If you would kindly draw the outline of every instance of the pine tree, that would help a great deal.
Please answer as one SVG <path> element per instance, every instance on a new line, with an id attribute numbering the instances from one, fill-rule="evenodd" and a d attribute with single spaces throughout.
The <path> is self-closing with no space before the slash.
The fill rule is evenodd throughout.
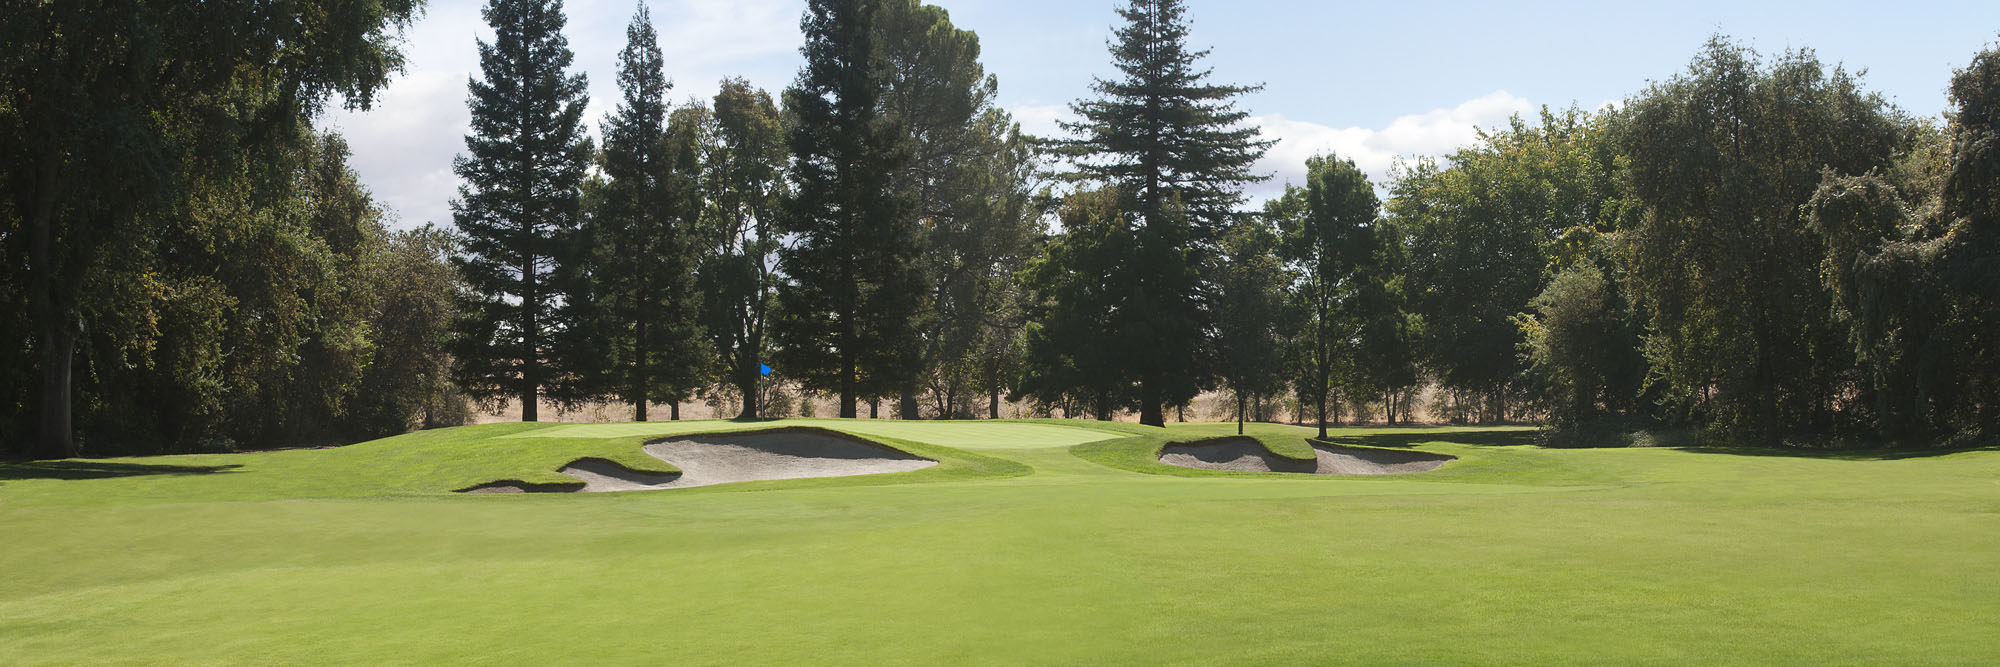
<path id="1" fill-rule="evenodd" d="M 912 342 L 921 286 L 909 200 L 890 181 L 909 157 L 896 128 L 882 114 L 879 103 L 880 66 L 872 28 L 879 6 L 871 0 L 811 0 L 802 23 L 806 65 L 784 98 L 798 118 L 791 135 L 795 188 L 784 229 L 796 239 L 779 254 L 786 279 L 779 288 L 779 360 L 784 371 L 814 390 L 838 393 L 840 417 L 854 418 L 859 397 L 893 394 L 916 370 L 904 351 Z"/>
<path id="2" fill-rule="evenodd" d="M 1243 200 L 1242 187 L 1263 179 L 1249 169 L 1272 143 L 1260 139 L 1257 129 L 1240 125 L 1248 116 L 1229 100 L 1259 87 L 1209 84 L 1209 71 L 1196 68 L 1208 51 L 1188 51 L 1185 9 L 1180 0 L 1133 0 L 1119 11 L 1128 23 L 1118 30 L 1110 52 L 1122 76 L 1114 81 L 1097 80 L 1092 86 L 1098 98 L 1074 103 L 1071 110 L 1083 120 L 1061 126 L 1078 138 L 1056 142 L 1057 151 L 1073 160 L 1072 178 L 1117 186 L 1130 200 L 1125 206 L 1139 217 L 1138 250 L 1129 268 L 1136 273 L 1143 298 L 1132 306 L 1147 322 L 1144 348 L 1151 351 L 1126 372 L 1137 383 L 1142 424 L 1163 424 L 1162 405 L 1183 403 L 1192 398 L 1207 379 L 1204 369 L 1212 323 L 1203 295 L 1220 233 Z"/>
<path id="3" fill-rule="evenodd" d="M 455 223 L 463 235 L 465 255 L 455 261 L 469 290 L 453 348 L 457 378 L 471 396 L 483 399 L 518 397 L 524 421 L 536 421 L 543 393 L 559 400 L 573 400 L 585 392 L 574 380 L 588 355 L 561 350 L 563 340 L 586 340 L 588 298 L 563 298 L 562 291 L 580 292 L 586 274 L 579 237 L 579 192 L 592 150 L 581 124 L 586 98 L 585 76 L 564 74 L 574 57 L 561 33 L 565 23 L 560 0 L 490 0 L 481 14 L 495 31 L 495 42 L 478 41 L 483 80 L 468 80 L 473 133 L 466 137 L 468 154 L 454 160 L 454 170 L 465 182 L 452 204 Z"/>
<path id="4" fill-rule="evenodd" d="M 618 83 L 624 99 L 602 125 L 602 168 L 609 180 L 586 226 L 597 252 L 593 282 L 601 296 L 595 301 L 608 318 L 593 334 L 609 342 L 610 364 L 603 375 L 606 389 L 634 406 L 634 420 L 648 420 L 648 402 L 665 400 L 677 407 L 696 385 L 704 343 L 694 324 L 693 233 L 700 211 L 701 196 L 692 173 L 698 169 L 700 113 L 690 116 L 676 112 L 676 119 L 685 118 L 670 138 L 666 95 L 672 86 L 663 72 L 663 60 L 648 8 L 641 3 L 627 28 L 627 44 L 619 56 Z"/>

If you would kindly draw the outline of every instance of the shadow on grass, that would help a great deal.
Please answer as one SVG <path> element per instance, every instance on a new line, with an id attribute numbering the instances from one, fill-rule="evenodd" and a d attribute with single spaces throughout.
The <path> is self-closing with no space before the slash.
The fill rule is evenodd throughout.
<path id="1" fill-rule="evenodd" d="M 201 475 L 229 472 L 242 466 L 236 464 L 207 466 L 123 463 L 69 460 L 0 464 L 0 481 L 32 480 L 36 479 L 77 480 L 167 475 L 172 476 Z"/>
<path id="2" fill-rule="evenodd" d="M 1335 444 L 1385 448 L 1409 448 L 1419 444 L 1437 442 L 1478 446 L 1510 446 L 1533 445 L 1538 443 L 1538 432 L 1533 430 L 1516 431 L 1379 433 L 1358 435 L 1331 434 L 1325 441 Z"/>
<path id="3" fill-rule="evenodd" d="M 1935 457 L 1969 452 L 2000 451 L 2000 446 L 1988 446 L 1968 448 L 1900 449 L 1773 448 L 1693 446 L 1671 448 L 1691 453 L 1764 457 L 1803 458 L 1831 460 L 1874 461 L 1903 460 Z"/>

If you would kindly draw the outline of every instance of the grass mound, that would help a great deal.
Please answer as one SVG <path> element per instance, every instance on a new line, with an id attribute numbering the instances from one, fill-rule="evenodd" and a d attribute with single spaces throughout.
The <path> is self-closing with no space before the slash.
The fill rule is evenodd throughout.
<path id="1" fill-rule="evenodd" d="M 1540 448 L 1531 429 L 1334 429 L 1328 443 L 1460 457 L 1423 475 L 1323 476 L 1182 469 L 1149 460 L 1168 444 L 1234 435 L 1234 425 L 1076 426 L 1097 442 L 991 440 L 974 425 L 924 425 L 982 450 L 865 435 L 940 464 L 894 475 L 742 482 L 666 493 L 451 495 L 448 490 L 543 470 L 523 483 L 578 483 L 555 470 L 581 458 L 667 469 L 641 446 L 681 435 L 773 427 L 771 423 L 634 424 L 615 437 L 528 437 L 539 425 L 500 425 L 428 433 L 331 450 L 0 466 L 0 640 L 7 664 L 656 664 L 668 646 L 674 660 L 700 664 L 1084 664 L 1507 663 L 1987 664 L 2000 648 L 1988 620 L 2000 612 L 2000 522 L 1994 514 L 2000 450 L 1844 458 L 1733 450 Z M 1247 434 L 1269 449 L 1310 456 L 1311 429 L 1253 423 Z M 1151 475 L 1095 462 L 1092 457 L 1160 470 Z"/>

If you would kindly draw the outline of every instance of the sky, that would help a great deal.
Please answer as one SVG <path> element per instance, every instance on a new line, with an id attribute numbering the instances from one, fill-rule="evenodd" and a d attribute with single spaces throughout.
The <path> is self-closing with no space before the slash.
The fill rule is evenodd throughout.
<path id="1" fill-rule="evenodd" d="M 1399 158 L 1442 155 L 1476 140 L 1476 128 L 1501 125 L 1514 113 L 1533 119 L 1541 106 L 1599 108 L 1682 72 L 1710 34 L 1723 33 L 1768 54 L 1809 47 L 1824 61 L 1865 73 L 1863 84 L 1913 115 L 1937 116 L 1946 110 L 1949 77 L 1981 49 L 2000 42 L 2000 2 L 1758 2 L 1750 0 L 1641 3 L 1595 1 L 1346 3 L 1305 0 L 1187 0 L 1191 48 L 1208 49 L 1213 82 L 1264 86 L 1237 101 L 1267 138 L 1279 140 L 1258 167 L 1273 178 L 1247 191 L 1255 200 L 1302 180 L 1306 157 L 1329 152 L 1353 159 L 1381 186 Z M 400 227 L 450 222 L 449 201 L 457 195 L 451 160 L 465 149 L 467 79 L 478 74 L 476 39 L 491 39 L 477 0 L 434 0 L 406 34 L 407 67 L 365 112 L 334 110 L 322 122 L 348 137 L 357 173 Z M 955 25 L 980 35 L 983 64 L 1000 82 L 998 101 L 1032 134 L 1054 134 L 1070 103 L 1089 96 L 1092 79 L 1113 74 L 1106 42 L 1117 23 L 1120 0 L 928 0 L 948 10 Z M 799 23 L 805 0 L 648 0 L 677 102 L 712 97 L 721 78 L 738 75 L 775 95 L 792 81 L 801 63 Z M 590 100 L 586 115 L 592 133 L 617 100 L 614 63 L 638 0 L 570 0 L 564 4 L 575 70 L 588 75 Z"/>

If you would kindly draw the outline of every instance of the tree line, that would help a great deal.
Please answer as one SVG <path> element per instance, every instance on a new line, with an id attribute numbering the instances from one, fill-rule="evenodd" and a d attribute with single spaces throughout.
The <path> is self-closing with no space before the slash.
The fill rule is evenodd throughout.
<path id="1" fill-rule="evenodd" d="M 647 8 L 635 12 L 617 65 L 621 103 L 601 123 L 602 147 L 592 146 L 583 130 L 584 75 L 571 74 L 560 3 L 495 0 L 485 10 L 496 39 L 480 45 L 483 79 L 472 83 L 473 132 L 456 167 L 464 182 L 453 210 L 466 250 L 456 262 L 468 285 L 452 350 L 458 382 L 477 400 L 519 403 L 530 421 L 543 400 L 566 406 L 612 398 L 632 405 L 635 420 L 652 417 L 650 403 L 665 403 L 673 419 L 681 402 L 699 396 L 734 404 L 743 419 L 768 413 L 773 379 L 836 397 L 840 417 L 880 414 L 884 401 L 903 418 L 934 416 L 997 416 L 1000 397 L 1010 389 L 1019 294 L 1012 277 L 1040 237 L 1033 198 L 1034 152 L 1009 115 L 993 105 L 997 82 L 980 66 L 978 37 L 953 26 L 944 10 L 911 0 L 811 2 L 803 19 L 806 63 L 792 86 L 776 97 L 739 79 L 724 80 L 713 100 L 668 105 L 671 85 Z"/>
<path id="2" fill-rule="evenodd" d="M 7 192 L 0 205 L 0 333 L 0 456 L 60 456 L 225 449 L 238 444 L 362 439 L 456 420 L 446 357 L 437 347 L 451 316 L 447 234 L 434 228 L 392 233 L 350 169 L 345 142 L 310 125 L 330 102 L 366 109 L 403 61 L 393 39 L 419 11 L 414 0 L 184 3 L 126 0 L 88 3 L 9 3 L 0 22 L 0 177 Z"/>
<path id="3" fill-rule="evenodd" d="M 1444 387 L 1482 398 L 1487 419 L 1512 411 L 1547 418 L 1552 443 L 1612 444 L 1631 431 L 1664 426 L 1698 427 L 1710 441 L 1762 445 L 1873 442 L 1973 444 L 2000 432 L 2000 372 L 1992 343 L 2000 300 L 1995 208 L 2000 52 L 1987 48 L 1950 79 L 1953 108 L 1942 123 L 1910 116 L 1863 87 L 1860 77 L 1801 48 L 1769 56 L 1719 36 L 1708 41 L 1682 74 L 1649 86 L 1612 110 L 1544 114 L 1537 128 L 1517 122 L 1440 161 L 1418 163 L 1394 184 L 1385 217 L 1404 240 L 1405 276 L 1417 358 Z"/>
<path id="4" fill-rule="evenodd" d="M 527 421 L 543 406 L 619 400 L 641 421 L 701 398 L 746 418 L 788 414 L 787 392 L 833 397 L 839 416 L 998 418 L 1003 400 L 1027 402 L 1037 414 L 1162 422 L 1205 392 L 1227 392 L 1238 420 L 1271 419 L 1279 406 L 1312 423 L 1413 419 L 1426 392 L 1430 416 L 1457 422 L 1545 421 L 1550 444 L 1613 444 L 1634 431 L 1694 427 L 1714 441 L 1771 444 L 1880 440 L 1965 443 L 2000 432 L 2000 368 L 1991 338 L 2000 319 L 2000 51 L 1986 50 L 1953 77 L 1945 121 L 1910 117 L 1806 49 L 1767 56 L 1718 36 L 1681 73 L 1607 109 L 1548 111 L 1492 129 L 1450 156 L 1406 162 L 1381 190 L 1352 161 L 1328 153 L 1307 162 L 1305 179 L 1250 210 L 1244 192 L 1268 146 L 1236 101 L 1257 87 L 1211 83 L 1180 0 L 1129 0 L 1108 46 L 1117 72 L 1074 105 L 1061 137 L 1028 137 L 994 101 L 999 83 L 980 66 L 978 37 L 918 0 L 809 0 L 802 21 L 804 66 L 779 95 L 727 78 L 712 99 L 678 103 L 647 7 L 638 4 L 615 70 L 621 99 L 588 137 L 583 74 L 573 72 L 561 2 L 489 0 L 478 76 L 468 81 L 471 118 L 451 227 L 392 232 L 348 168 L 342 140 L 310 125 L 331 98 L 364 108 L 402 60 L 391 37 L 415 17 L 414 3 L 293 2 L 304 21 L 216 19 L 263 14 L 230 3 L 160 4 L 132 1 L 124 14 L 46 5 L 10 16 L 0 115 L 9 197 L 0 205 L 9 380 L 0 418 L 7 454 L 45 456 L 191 450 L 366 437 L 464 421 L 472 407 L 518 403 Z"/>

